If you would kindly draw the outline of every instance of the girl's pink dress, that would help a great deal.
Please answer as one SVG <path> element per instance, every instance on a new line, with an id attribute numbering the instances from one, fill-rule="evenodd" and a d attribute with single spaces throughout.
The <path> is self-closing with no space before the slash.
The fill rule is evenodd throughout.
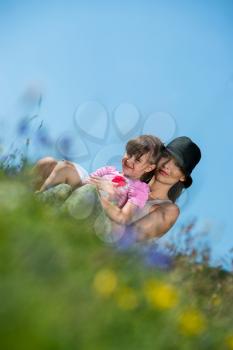
<path id="1" fill-rule="evenodd" d="M 96 170 L 88 176 L 96 176 L 101 177 L 107 180 L 117 183 L 117 185 L 115 188 L 116 198 L 114 198 L 118 207 L 121 208 L 129 201 L 131 203 L 140 208 L 143 208 L 145 204 L 148 199 L 149 193 L 149 186 L 145 183 L 139 180 L 130 179 L 124 176 L 113 166 L 106 166 Z M 83 181 L 88 183 L 88 178 Z"/>

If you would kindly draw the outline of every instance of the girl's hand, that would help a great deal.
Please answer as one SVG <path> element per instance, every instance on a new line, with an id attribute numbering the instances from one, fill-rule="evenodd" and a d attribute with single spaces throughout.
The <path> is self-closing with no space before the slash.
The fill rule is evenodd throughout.
<path id="1" fill-rule="evenodd" d="M 109 200 L 115 196 L 115 189 L 117 186 L 118 185 L 108 180 L 104 179 L 100 177 L 92 176 L 88 181 L 89 184 L 92 184 L 96 186 L 97 188 L 101 193 L 104 192 L 106 193 Z"/>

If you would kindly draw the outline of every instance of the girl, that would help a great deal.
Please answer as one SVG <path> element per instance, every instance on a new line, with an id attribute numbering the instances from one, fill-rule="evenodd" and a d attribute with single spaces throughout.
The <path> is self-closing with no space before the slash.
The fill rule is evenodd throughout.
<path id="1" fill-rule="evenodd" d="M 122 173 L 118 172 L 114 166 L 106 166 L 97 170 L 87 178 L 79 165 L 67 161 L 57 162 L 53 159 L 47 158 L 40 160 L 36 165 L 36 169 L 38 173 L 43 175 L 43 167 L 48 166 L 52 167 L 52 161 L 54 166 L 51 172 L 39 190 L 43 192 L 46 188 L 62 183 L 66 183 L 75 188 L 90 183 L 95 184 L 99 178 L 106 180 L 104 188 L 102 183 L 102 190 L 107 191 L 109 200 L 115 204 L 118 208 L 117 223 L 122 224 L 128 224 L 131 220 L 138 208 L 143 208 L 148 199 L 149 191 L 149 187 L 147 184 L 153 176 L 154 170 L 164 148 L 163 144 L 157 137 L 150 135 L 142 135 L 128 142 L 126 146 L 126 152 L 122 160 Z M 108 186 L 109 182 L 112 186 Z M 111 191 L 107 190 L 111 187 Z"/>

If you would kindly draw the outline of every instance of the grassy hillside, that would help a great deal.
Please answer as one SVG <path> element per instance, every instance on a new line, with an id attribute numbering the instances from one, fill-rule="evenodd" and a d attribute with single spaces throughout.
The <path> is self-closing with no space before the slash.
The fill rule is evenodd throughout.
<path id="1" fill-rule="evenodd" d="M 203 264 L 195 264 L 185 256 L 177 256 L 169 268 L 160 269 L 153 264 L 145 263 L 145 255 L 132 248 L 127 250 L 108 245 L 99 239 L 88 224 L 88 220 L 84 221 L 76 220 L 67 214 L 58 212 L 56 207 L 38 201 L 20 177 L 6 177 L 2 175 L 0 188 L 0 330 L 1 348 L 5 350 L 49 349 L 70 350 L 74 349 L 83 350 L 154 349 L 159 350 L 186 349 L 233 349 L 233 275 Z M 154 252 L 152 259 L 160 261 L 165 258 Z"/>

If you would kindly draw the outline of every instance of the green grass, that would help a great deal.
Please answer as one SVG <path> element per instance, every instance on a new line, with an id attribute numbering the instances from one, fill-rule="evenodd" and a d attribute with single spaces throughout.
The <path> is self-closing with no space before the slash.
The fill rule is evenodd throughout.
<path id="1" fill-rule="evenodd" d="M 39 202 L 28 188 L 28 184 L 19 177 L 8 178 L 1 175 L 0 197 L 0 330 L 1 348 L 5 350 L 24 349 L 63 350 L 82 349 L 89 350 L 98 349 L 102 350 L 173 349 L 185 350 L 192 349 L 230 349 L 230 340 L 226 340 L 233 332 L 233 275 L 204 265 L 193 264 L 186 256 L 175 257 L 174 267 L 167 272 L 145 265 L 137 252 L 133 250 L 121 252 L 102 242 L 95 234 L 88 222 L 78 221 L 64 213 L 60 213 L 56 207 Z"/>

